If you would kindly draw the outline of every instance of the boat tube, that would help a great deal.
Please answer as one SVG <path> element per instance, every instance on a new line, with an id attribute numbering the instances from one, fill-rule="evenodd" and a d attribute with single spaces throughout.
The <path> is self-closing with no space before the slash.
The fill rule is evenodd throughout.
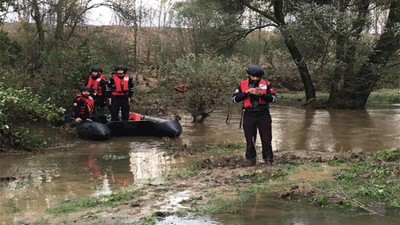
<path id="1" fill-rule="evenodd" d="M 93 121 L 84 121 L 86 122 L 78 123 L 74 122 L 70 123 L 71 127 L 76 127 L 78 132 L 78 135 L 83 138 L 86 139 L 99 141 L 106 140 L 110 139 L 112 136 L 112 132 L 108 126 L 106 124 L 100 123 Z"/>
<path id="2" fill-rule="evenodd" d="M 175 120 L 171 120 L 159 118 L 156 118 L 144 116 L 143 119 L 135 121 L 134 120 L 124 121 L 112 121 L 106 124 L 111 130 L 113 136 L 149 136 L 166 137 L 175 138 L 179 137 L 182 132 L 182 128 L 179 122 Z"/>
<path id="3" fill-rule="evenodd" d="M 112 132 L 109 127 L 105 124 L 100 123 L 92 121 L 87 121 L 83 123 L 82 123 L 77 126 L 78 130 L 78 134 L 82 137 L 86 139 L 93 140 L 107 140 L 111 138 L 112 136 Z"/>

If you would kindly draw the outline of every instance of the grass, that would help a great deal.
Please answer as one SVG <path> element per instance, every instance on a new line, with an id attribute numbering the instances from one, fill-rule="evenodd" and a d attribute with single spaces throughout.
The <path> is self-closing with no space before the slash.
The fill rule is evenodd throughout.
<path id="1" fill-rule="evenodd" d="M 107 153 L 103 155 L 102 158 L 106 161 L 114 161 L 126 159 L 129 159 L 130 156 L 128 155 L 121 155 L 109 153 Z"/>
<path id="2" fill-rule="evenodd" d="M 374 158 L 378 160 L 388 161 L 389 162 L 400 161 L 400 147 L 395 147 L 397 148 L 394 148 L 382 150 L 374 154 Z"/>
<path id="3" fill-rule="evenodd" d="M 393 207 L 400 207 L 400 177 L 399 179 L 400 170 L 398 166 L 400 159 L 400 148 L 393 148 L 379 151 L 374 154 L 374 158 L 369 161 L 350 162 L 348 161 L 332 160 L 333 164 L 341 167 L 340 172 L 336 174 L 336 178 L 332 180 L 321 182 L 319 188 L 323 190 L 322 195 L 327 199 L 331 199 L 335 198 L 353 204 L 347 204 L 353 207 L 358 207 L 366 205 Z M 319 202 L 320 197 L 315 199 Z M 327 201 L 329 205 L 332 202 Z"/>
<path id="4" fill-rule="evenodd" d="M 400 103 L 400 89 L 381 89 L 371 92 L 371 93 L 368 99 L 367 103 Z M 278 90 L 277 96 L 278 94 L 278 101 L 281 102 L 300 102 L 304 103 L 305 101 L 305 93 L 303 92 L 286 92 L 288 93 L 282 92 L 281 94 Z M 318 101 L 319 100 L 327 100 L 329 97 L 329 93 L 323 92 L 318 92 L 316 93 Z"/>
<path id="5" fill-rule="evenodd" d="M 112 206 L 117 202 L 124 202 L 129 200 L 133 198 L 133 193 L 127 192 L 122 192 L 117 194 L 113 193 L 109 195 L 101 195 L 100 198 L 90 197 L 74 199 L 61 204 L 55 207 L 46 209 L 45 212 L 49 214 L 53 214 L 56 215 L 69 213 L 91 208 L 99 206 Z"/>

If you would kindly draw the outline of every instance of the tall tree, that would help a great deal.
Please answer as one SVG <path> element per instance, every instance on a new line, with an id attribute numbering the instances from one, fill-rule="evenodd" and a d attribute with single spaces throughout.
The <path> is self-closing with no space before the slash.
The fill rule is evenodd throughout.
<path id="1" fill-rule="evenodd" d="M 390 58 L 400 47 L 399 35 L 400 27 L 399 0 L 335 0 L 302 0 L 296 1 L 290 0 L 286 1 L 280 0 L 232 0 L 246 6 L 250 10 L 263 16 L 280 31 L 287 47 L 297 67 L 304 86 L 307 100 L 315 97 L 315 90 L 309 73 L 307 61 L 297 42 L 299 38 L 291 31 L 293 23 L 307 23 L 312 24 L 304 27 L 307 31 L 298 32 L 321 33 L 329 36 L 328 40 L 334 39 L 335 57 L 333 74 L 330 79 L 331 83 L 331 90 L 328 103 L 330 107 L 341 108 L 363 108 L 371 92 L 379 79 L 378 69 L 384 67 Z M 374 25 L 370 21 L 376 8 L 386 9 L 388 14 L 383 28 L 383 32 L 369 50 L 370 54 L 365 56 L 359 55 L 361 50 L 359 47 Z M 329 8 L 329 14 L 321 14 L 321 8 Z M 321 27 L 322 23 L 328 24 L 327 29 Z M 301 43 L 307 47 L 307 42 Z M 303 9 L 312 8 L 308 11 Z"/>
<path id="2" fill-rule="evenodd" d="M 383 32 L 374 44 L 368 56 L 356 72 L 354 71 L 354 45 L 348 46 L 348 53 L 341 53 L 337 56 L 339 63 L 337 66 L 339 72 L 344 67 L 343 78 L 339 80 L 339 73 L 335 73 L 334 82 L 333 82 L 329 99 L 329 103 L 336 108 L 364 108 L 370 94 L 376 86 L 380 76 L 378 70 L 386 65 L 389 59 L 394 53 L 400 49 L 400 0 L 393 0 L 391 1 L 375 1 L 375 4 L 370 1 L 362 1 L 358 4 L 359 10 L 359 16 L 353 21 L 353 34 L 358 36 L 361 32 L 369 29 L 365 25 L 366 15 L 371 12 L 370 6 L 376 7 L 381 6 L 389 6 L 386 22 L 383 28 Z M 351 37 L 342 42 L 350 43 Z M 342 41 L 338 38 L 338 43 Z M 342 47 L 338 44 L 337 48 Z M 340 67 L 341 64 L 345 66 Z M 342 85 L 337 84 L 342 83 Z"/>
<path id="3" fill-rule="evenodd" d="M 207 1 L 192 0 L 175 3 L 174 8 L 177 12 L 175 20 L 175 25 L 180 29 L 182 34 L 186 34 L 190 40 L 191 50 L 194 54 L 213 53 L 224 53 L 224 51 L 233 45 L 238 40 L 237 36 L 241 36 L 246 32 L 241 25 L 244 21 L 244 18 L 241 13 L 244 7 L 238 8 L 234 6 L 227 9 L 225 4 L 222 4 L 218 1 L 205 0 Z M 226 10 L 230 12 L 224 14 L 215 12 L 222 12 Z"/>
<path id="4" fill-rule="evenodd" d="M 280 0 L 268 1 L 258 1 L 238 0 L 236 1 L 248 7 L 251 10 L 258 13 L 267 19 L 268 23 L 275 27 L 280 31 L 285 42 L 286 46 L 290 53 L 294 62 L 296 65 L 303 84 L 306 97 L 306 100 L 315 99 L 316 97 L 315 88 L 309 72 L 309 70 L 306 61 L 300 51 L 298 47 L 295 39 L 291 33 L 287 31 L 287 24 L 286 20 L 291 18 L 287 11 L 285 9 L 284 1 Z"/>

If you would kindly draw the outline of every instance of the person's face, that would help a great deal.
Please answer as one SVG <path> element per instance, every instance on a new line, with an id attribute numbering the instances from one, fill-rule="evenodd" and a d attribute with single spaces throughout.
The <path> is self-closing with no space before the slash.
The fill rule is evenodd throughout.
<path id="1" fill-rule="evenodd" d="M 99 73 L 95 71 L 93 71 L 92 74 L 93 77 L 97 76 Z"/>
<path id="2" fill-rule="evenodd" d="M 256 81 L 260 80 L 260 78 L 261 77 L 257 76 L 248 75 L 251 80 Z"/>
<path id="3" fill-rule="evenodd" d="M 90 92 L 85 90 L 83 92 L 82 90 L 82 95 L 86 97 L 88 97 L 90 94 Z"/>
<path id="4" fill-rule="evenodd" d="M 116 71 L 118 75 L 123 75 L 124 74 L 124 70 L 118 70 Z"/>

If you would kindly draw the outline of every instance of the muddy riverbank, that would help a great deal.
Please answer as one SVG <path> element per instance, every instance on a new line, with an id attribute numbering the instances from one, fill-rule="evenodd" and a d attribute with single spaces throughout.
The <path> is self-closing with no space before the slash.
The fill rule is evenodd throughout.
<path id="1" fill-rule="evenodd" d="M 47 209 L 42 219 L 28 222 L 46 224 L 152 224 L 172 214 L 183 216 L 188 214 L 195 215 L 211 215 L 228 209 L 233 204 L 245 200 L 256 193 L 269 193 L 276 198 L 292 199 L 294 203 L 301 198 L 306 198 L 309 203 L 315 207 L 329 207 L 333 210 L 340 208 L 348 208 L 364 210 L 369 213 L 380 214 L 376 207 L 398 207 L 400 203 L 399 156 L 400 149 L 391 149 L 383 153 L 372 155 L 366 154 L 332 153 L 311 151 L 276 151 L 276 160 L 273 165 L 265 164 L 259 159 L 256 166 L 248 166 L 239 145 L 225 145 L 221 146 L 190 148 L 184 145 L 170 152 L 173 158 L 192 157 L 192 162 L 188 165 L 174 169 L 163 175 L 161 179 L 150 179 L 144 182 L 114 190 L 111 194 L 65 201 Z M 382 196 L 368 196 L 366 191 L 364 196 L 352 195 L 353 191 L 367 188 L 365 184 L 373 181 L 375 186 L 380 186 L 375 190 L 369 192 L 390 196 L 391 201 L 377 201 Z M 382 190 L 385 183 L 395 187 L 392 191 Z M 357 164 L 364 169 L 358 170 L 352 167 Z M 217 157 L 215 151 L 224 152 Z M 381 184 L 376 183 L 378 179 L 384 182 Z M 400 217 L 392 219 L 400 222 Z M 353 178 L 347 178 L 351 173 Z"/>

